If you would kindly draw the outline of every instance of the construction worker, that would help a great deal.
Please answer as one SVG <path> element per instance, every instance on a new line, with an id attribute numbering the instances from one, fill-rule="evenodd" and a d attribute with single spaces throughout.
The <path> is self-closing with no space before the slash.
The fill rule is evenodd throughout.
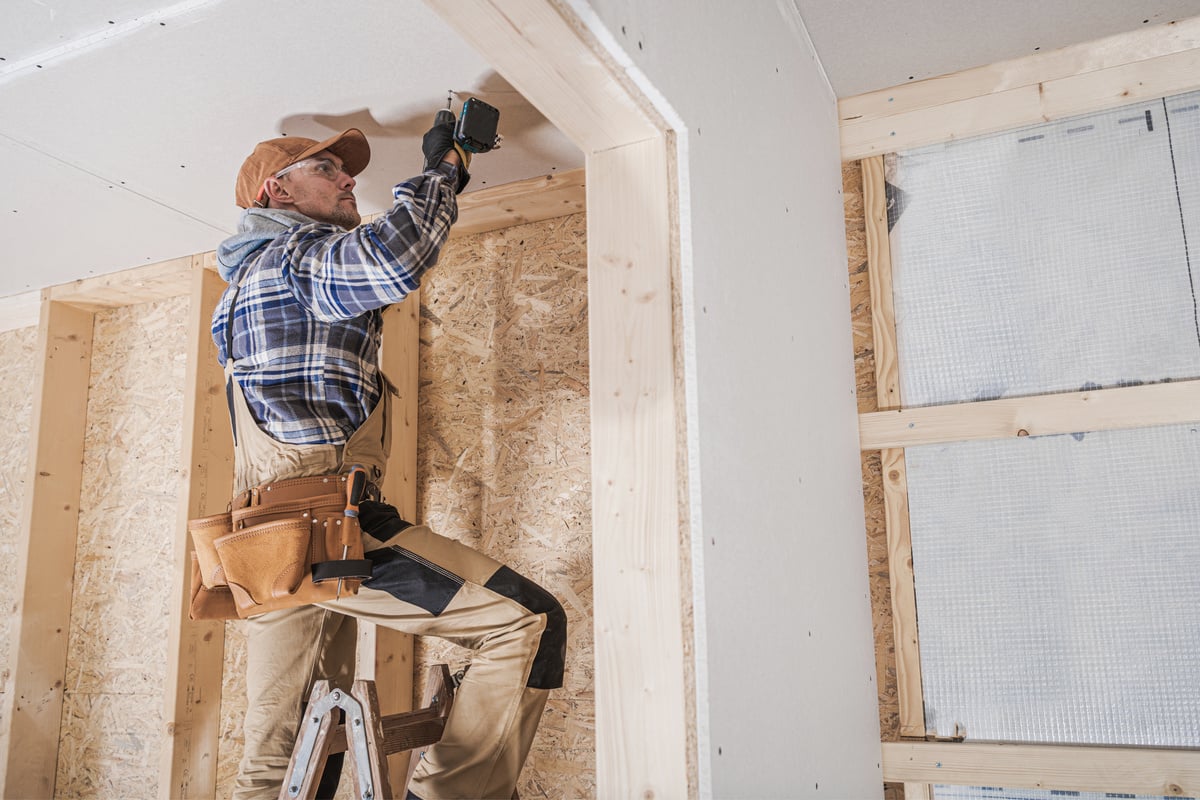
<path id="1" fill-rule="evenodd" d="M 469 155 L 454 141 L 453 127 L 439 123 L 424 136 L 424 173 L 393 187 L 394 206 L 377 221 L 362 226 L 354 192 L 355 178 L 367 165 L 371 154 L 365 135 L 353 128 L 321 142 L 290 136 L 258 143 L 237 174 L 236 201 L 242 212 L 237 233 L 218 247 L 219 270 L 229 284 L 214 313 L 212 331 L 222 364 L 227 366 L 235 443 L 235 498 L 267 498 L 271 487 L 307 475 L 345 475 L 351 458 L 366 467 L 369 480 L 360 507 L 363 553 L 372 573 L 355 593 L 341 590 L 333 600 L 270 611 L 247 619 L 245 743 L 234 798 L 278 797 L 298 730 L 301 711 L 313 681 L 327 677 L 345 689 L 353 667 L 354 617 L 411 634 L 438 636 L 475 651 L 439 743 L 429 747 L 415 773 L 409 798 L 511 798 L 550 690 L 562 686 L 566 636 L 566 618 L 560 603 L 540 586 L 472 548 L 401 519 L 393 507 L 377 499 L 386 445 L 389 386 L 378 369 L 382 309 L 403 299 L 435 263 L 457 215 L 456 196 L 468 182 Z"/>

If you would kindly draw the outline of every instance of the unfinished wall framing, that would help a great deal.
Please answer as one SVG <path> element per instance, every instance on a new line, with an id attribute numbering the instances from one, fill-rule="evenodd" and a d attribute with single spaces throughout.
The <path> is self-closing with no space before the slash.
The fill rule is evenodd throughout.
<path id="1" fill-rule="evenodd" d="M 225 505 L 232 462 L 221 381 L 208 331 L 209 317 L 224 284 L 215 274 L 212 252 L 48 289 L 41 293 L 41 332 L 19 311 L 5 318 L 5 348 L 44 353 L 42 368 L 27 371 L 37 390 L 27 393 L 31 434 L 13 437 L 12 447 L 21 457 L 28 448 L 27 478 L 12 479 L 14 500 L 25 482 L 25 518 L 13 547 L 18 599 L 5 697 L 5 796 L 51 796 L 57 780 L 60 795 L 119 793 L 127 797 L 154 791 L 156 769 L 160 797 L 213 796 L 215 787 L 224 634 L 222 624 L 186 621 L 184 583 L 188 547 L 181 520 Z M 175 583 L 168 611 L 146 603 L 147 622 L 118 627 L 166 644 L 168 672 L 126 685 L 119 681 L 124 666 L 145 671 L 144 646 L 122 639 L 122 655 L 109 655 L 101 673 L 89 666 L 97 641 L 87 636 L 89 613 L 113 607 L 86 590 L 90 586 L 123 593 L 132 583 L 119 577 L 138 565 L 138 553 L 171 570 L 152 584 Z M 569 214 L 583 209 L 583 170 L 465 195 L 460 203 L 462 227 L 453 236 Z M 416 495 L 416 305 L 390 312 L 385 332 L 385 357 L 391 376 L 414 387 L 396 420 L 410 432 L 393 438 L 402 453 L 393 453 L 392 496 L 415 517 Z M 111 754 L 145 773 L 112 775 L 97 747 L 97 723 L 110 735 L 117 720 L 111 713 L 73 714 L 80 700 L 115 702 L 142 721 L 116 739 L 122 752 Z M 379 638 L 380 680 L 393 683 L 398 705 L 412 702 L 411 642 L 389 643 Z M 158 383 L 174 382 L 181 407 L 150 396 L 131 366 L 153 358 Z M 131 514 L 151 525 L 153 542 L 125 543 L 135 530 L 126 524 Z M 75 538 L 68 529 L 93 531 L 79 551 L 86 564 L 75 574 Z M 113 325 L 121 328 L 156 326 L 114 342 L 105 331 Z M 146 462 L 149 442 L 166 448 L 167 465 Z M 57 512 L 31 524 L 32 507 L 39 503 Z M 181 435 L 171 436 L 162 415 L 185 422 Z M 149 484 L 129 478 L 141 466 L 156 476 Z M 119 528 L 126 548 L 96 533 Z M 143 354 L 127 351 L 148 339 L 154 343 Z M 157 513 L 142 513 L 145 501 L 155 504 Z M 171 629 L 153 635 L 155 623 Z M 414 347 L 395 346 L 407 336 Z M 587 587 L 576 582 L 576 598 Z M 90 395 L 95 409 L 84 413 Z M 134 695 L 147 702 L 129 705 Z M 576 279 L 586 273 L 577 263 Z M 183 478 L 181 494 L 172 489 Z M 94 327 L 97 355 L 92 359 Z"/>
<path id="2" fill-rule="evenodd" d="M 855 332 L 861 342 L 859 387 L 874 388 L 877 405 L 860 398 L 860 423 L 869 532 L 875 520 L 886 518 L 890 589 L 886 598 L 873 589 L 878 620 L 890 612 L 894 621 L 895 677 L 890 690 L 884 684 L 889 665 L 880 663 L 882 727 L 896 738 L 926 736 L 910 540 L 904 448 L 929 443 L 1190 423 L 1199 419 L 1200 380 L 912 408 L 901 403 L 891 279 L 887 199 L 882 156 L 862 160 L 864 230 L 869 273 L 872 343 L 867 345 L 864 316 L 856 317 Z M 1196 88 L 1195 77 L 1182 77 L 1175 67 L 1196 59 L 1200 20 L 1191 20 L 1048 54 L 843 100 L 843 154 L 849 158 L 1016 126 L 1032 121 L 1026 106 L 1012 101 L 1028 93 L 1013 85 L 1043 88 L 1042 82 L 1062 80 L 1033 119 L 1067 116 Z M 1176 796 L 1200 793 L 1200 751 L 1194 749 L 1122 748 L 908 741 L 884 742 L 884 780 L 901 783 L 911 797 L 930 797 L 933 783 L 1119 792 Z M 852 254 L 857 205 L 847 200 Z M 882 662 L 888 658 L 887 640 L 876 648 Z M 862 373 L 873 355 L 874 381 Z M 855 295 L 857 313 L 864 313 L 861 288 Z M 890 724 L 888 704 L 896 697 L 895 722 Z M 866 284 L 851 260 L 852 281 Z"/>
<path id="3" fill-rule="evenodd" d="M 574 14 L 551 0 L 514 3 L 439 1 L 430 4 L 586 154 L 587 166 L 590 361 L 596 675 L 597 795 L 682 796 L 688 792 L 688 710 L 683 689 L 686 598 L 679 592 L 684 565 L 679 510 L 686 493 L 677 470 L 682 454 L 672 282 L 679 247 L 671 168 L 674 156 L 669 128 Z M 183 584 L 186 544 L 176 542 L 175 621 L 169 650 L 175 655 L 168 682 L 167 733 L 159 789 L 161 796 L 210 796 L 215 790 L 222 640 L 211 628 L 184 624 Z M 229 460 L 221 448 L 211 376 L 191 374 L 192 387 L 185 395 L 185 467 L 188 477 L 179 519 L 210 509 Z M 52 777 L 58 736 L 21 735 L 13 718 L 5 742 L 7 795 L 38 794 L 15 790 L 17 780 L 42 782 L 43 791 Z M 156 298 L 193 292 L 192 325 L 204 317 L 205 291 L 202 265 L 188 260 L 146 290 Z M 57 469 L 34 490 L 35 502 L 58 510 L 63 530 L 75 530 L 72 510 L 79 493 L 67 469 L 60 478 Z M 126 305 L 149 273 L 141 272 L 72 285 L 77 303 L 90 288 L 111 305 Z M 55 630 L 42 597 L 26 599 L 21 617 L 29 631 Z M 46 648 L 48 665 L 16 664 L 15 674 L 40 681 L 61 671 L 61 659 Z M 55 397 L 87 397 L 75 378 L 51 379 Z M 89 337 L 72 332 L 76 360 L 86 356 Z M 5 303 L 15 315 L 30 317 L 28 297 Z M 551 203 L 554 210 L 577 210 L 568 198 Z M 62 568 L 63 547 L 44 557 Z M 49 453 L 38 454 L 35 468 L 54 462 Z M 196 335 L 188 348 L 197 355 L 205 340 Z M 508 202 L 501 204 L 501 218 L 512 218 Z M 59 593 L 69 585 L 69 574 L 55 586 Z M 90 318 L 71 324 L 90 331 Z M 46 304 L 55 313 L 63 302 Z"/>

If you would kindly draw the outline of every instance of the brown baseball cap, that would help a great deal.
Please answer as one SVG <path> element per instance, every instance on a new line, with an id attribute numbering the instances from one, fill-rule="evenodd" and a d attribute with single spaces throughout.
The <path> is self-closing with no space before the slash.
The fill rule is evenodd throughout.
<path id="1" fill-rule="evenodd" d="M 255 204 L 265 181 L 283 169 L 323 151 L 329 151 L 342 159 L 344 169 L 350 176 L 356 176 L 366 168 L 370 159 L 370 147 L 364 134 L 359 129 L 351 128 L 321 142 L 301 137 L 283 137 L 260 142 L 243 164 L 238 175 L 236 185 L 236 204 L 242 208 L 248 208 Z"/>

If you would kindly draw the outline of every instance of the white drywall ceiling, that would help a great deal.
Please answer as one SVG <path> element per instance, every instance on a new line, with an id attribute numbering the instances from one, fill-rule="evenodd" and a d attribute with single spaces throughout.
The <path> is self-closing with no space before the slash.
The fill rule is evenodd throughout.
<path id="1" fill-rule="evenodd" d="M 336 3 L 319 0 L 186 0 L 172 3 L 141 0 L 5 0 L 0 9 L 0 233 L 4 244 L 0 296 L 214 248 L 235 227 L 234 178 L 243 159 L 258 140 L 283 134 L 322 139 L 346 127 L 361 127 L 373 144 L 373 162 L 359 183 L 360 210 L 370 213 L 390 206 L 390 186 L 420 170 L 420 138 L 453 89 L 457 108 L 466 97 L 476 95 L 501 109 L 502 149 L 475 160 L 470 190 L 583 166 L 582 155 L 419 0 Z"/>
<path id="2" fill-rule="evenodd" d="M 4 0 L 0 10 L 0 230 L 5 246 L 0 272 L 0 296 L 213 248 L 236 223 L 231 191 L 236 170 L 255 141 L 282 133 L 320 138 L 350 125 L 361 127 L 373 141 L 375 161 L 360 183 L 360 208 L 370 213 L 387 207 L 390 185 L 419 169 L 419 138 L 451 88 L 460 100 L 474 93 L 502 109 L 503 149 L 476 160 L 472 189 L 582 166 L 582 155 L 418 0 L 364 0 L 347 4 L 322 0 Z M 844 96 L 1033 52 L 1200 13 L 1200 0 L 1090 0 L 1086 3 L 1037 0 L 776 0 L 798 6 L 836 93 Z M 703 8 L 705 14 L 736 13 L 736 4 Z M 629 43 L 650 33 L 632 27 L 621 34 Z"/>
<path id="3" fill-rule="evenodd" d="M 844 97 L 1092 40 L 1142 27 L 1200 15 L 1200 0 L 892 0 L 795 0 L 836 95 Z"/>

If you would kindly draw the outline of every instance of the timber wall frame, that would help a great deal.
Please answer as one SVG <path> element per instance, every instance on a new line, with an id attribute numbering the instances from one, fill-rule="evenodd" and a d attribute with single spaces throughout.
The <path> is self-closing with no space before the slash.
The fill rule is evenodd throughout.
<path id="1" fill-rule="evenodd" d="M 211 314 L 226 283 L 215 273 L 215 253 L 209 252 L 82 280 L 0 300 L 0 331 L 38 325 L 38 350 L 28 473 L 18 545 L 17 606 L 0 740 L 0 797 L 52 797 L 54 790 L 67 651 L 94 316 L 99 311 L 185 295 L 190 297 L 181 458 L 182 481 L 173 545 L 175 568 L 165 698 L 165 740 L 160 767 L 159 796 L 166 798 L 215 796 L 224 646 L 224 623 L 187 620 L 190 546 L 183 523 L 189 518 L 219 511 L 226 505 L 232 478 L 232 446 L 221 373 L 209 331 Z M 395 409 L 393 447 L 385 491 L 402 512 L 415 517 L 418 296 L 414 296 L 385 314 L 383 366 L 403 393 Z M 584 169 L 474 191 L 460 198 L 460 216 L 451 238 L 582 212 L 585 207 Z M 359 666 L 359 674 L 377 679 L 385 712 L 404 710 L 411 703 L 412 673 L 397 668 L 378 670 L 370 663 Z M 410 637 L 364 627 L 360 637 L 373 640 L 377 663 L 412 663 Z M 406 770 L 392 770 L 401 782 Z"/>
<path id="2" fill-rule="evenodd" d="M 926 738 L 903 448 L 919 444 L 1149 426 L 1200 421 L 1200 380 L 909 409 L 904 409 L 900 395 L 883 161 L 885 153 L 1076 115 L 1200 88 L 1200 17 L 840 100 L 842 151 L 844 160 L 861 159 L 879 412 L 860 414 L 861 449 L 881 452 L 896 653 L 901 742 L 883 742 L 884 781 L 903 783 L 907 800 L 932 797 L 932 784 L 1117 792 L 1167 796 L 1200 795 L 1200 750 L 910 741 Z"/>
<path id="3" fill-rule="evenodd" d="M 427 4 L 472 44 L 497 71 L 583 151 L 586 160 L 592 469 L 597 791 L 599 797 L 684 797 L 688 795 L 688 713 L 681 676 L 686 673 L 682 541 L 680 506 L 688 492 L 678 468 L 685 447 L 674 300 L 679 248 L 675 139 L 671 129 L 577 15 L 555 0 L 427 0 Z M 210 797 L 214 791 L 222 638 L 182 618 L 171 642 L 178 657 L 167 702 L 167 734 L 159 790 L 162 797 Z M 188 498 L 214 498 L 201 473 L 229 469 L 214 429 L 223 401 L 204 388 L 212 378 L 193 374 L 195 386 L 184 434 L 192 436 Z M 90 303 L 78 291 L 106 292 L 101 307 L 177 295 L 180 270 L 194 275 L 193 299 L 214 290 L 202 267 L 187 258 L 163 269 L 172 292 L 138 296 L 139 283 L 159 279 L 153 271 L 108 276 L 60 290 L 69 302 Z M 577 211 L 569 189 L 564 197 L 549 199 L 549 211 L 514 212 L 507 196 L 492 210 L 503 226 Z M 30 318 L 28 295 L 0 302 L 0 315 Z M 14 756 L 12 735 L 5 742 L 10 780 L 35 762 Z M 39 738 L 40 769 L 58 740 Z M 176 596 L 182 615 L 184 562 L 178 562 Z M 192 325 L 205 318 L 201 309 L 192 308 Z M 199 364 L 203 336 L 192 341 Z M 529 186 L 545 202 L 545 185 Z M 460 220 L 456 233 L 474 232 Z M 186 552 L 186 543 L 176 548 L 177 559 Z"/>

